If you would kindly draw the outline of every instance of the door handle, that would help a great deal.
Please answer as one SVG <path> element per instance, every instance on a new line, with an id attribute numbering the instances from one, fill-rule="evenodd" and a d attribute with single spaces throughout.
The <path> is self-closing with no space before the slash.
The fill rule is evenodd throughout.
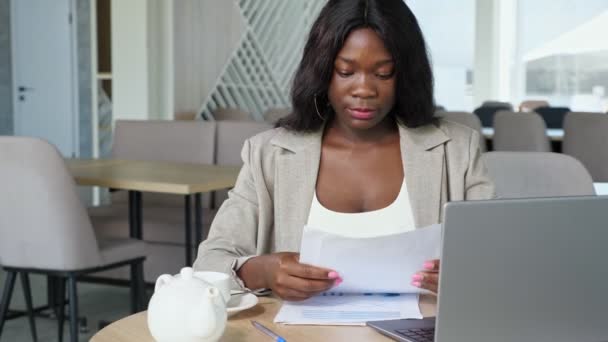
<path id="1" fill-rule="evenodd" d="M 24 92 L 34 90 L 34 88 L 22 86 L 19 86 L 18 89 L 19 92 Z"/>

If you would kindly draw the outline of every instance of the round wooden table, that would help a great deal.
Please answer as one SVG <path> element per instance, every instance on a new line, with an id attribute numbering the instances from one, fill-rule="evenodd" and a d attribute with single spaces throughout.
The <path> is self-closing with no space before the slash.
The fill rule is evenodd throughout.
<path id="1" fill-rule="evenodd" d="M 241 342 L 267 342 L 271 339 L 257 330 L 251 325 L 250 320 L 256 320 L 286 339 L 288 342 L 305 341 L 345 341 L 354 342 L 358 341 L 375 342 L 386 342 L 391 340 L 369 328 L 362 326 L 303 326 L 274 324 L 273 320 L 281 305 L 281 300 L 270 297 L 260 297 L 259 303 L 254 307 L 229 318 L 225 332 L 220 341 Z M 147 322 L 147 314 L 145 311 L 124 318 L 109 325 L 94 335 L 91 341 L 96 342 L 109 342 L 154 341 L 148 329 Z M 435 298 L 424 296 L 419 305 L 424 316 L 434 315 L 435 309 Z"/>

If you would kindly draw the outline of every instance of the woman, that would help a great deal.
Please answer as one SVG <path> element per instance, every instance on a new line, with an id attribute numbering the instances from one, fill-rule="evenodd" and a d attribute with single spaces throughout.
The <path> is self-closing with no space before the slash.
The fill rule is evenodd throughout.
<path id="1" fill-rule="evenodd" d="M 312 27 L 293 85 L 292 94 L 293 113 L 279 121 L 276 128 L 249 139 L 242 149 L 243 166 L 235 186 L 215 217 L 208 239 L 201 244 L 195 267 L 232 273 L 236 285 L 254 289 L 268 288 L 283 299 L 302 300 L 327 290 L 341 282 L 339 271 L 301 264 L 298 260 L 302 230 L 306 223 L 345 235 L 390 234 L 426 226 L 441 221 L 443 204 L 451 200 L 487 199 L 493 197 L 493 187 L 480 160 L 478 133 L 466 127 L 434 118 L 432 74 L 423 37 L 416 19 L 402 0 L 329 0 Z M 414 275 L 403 274 L 417 286 L 437 293 L 439 260 L 430 260 Z"/>

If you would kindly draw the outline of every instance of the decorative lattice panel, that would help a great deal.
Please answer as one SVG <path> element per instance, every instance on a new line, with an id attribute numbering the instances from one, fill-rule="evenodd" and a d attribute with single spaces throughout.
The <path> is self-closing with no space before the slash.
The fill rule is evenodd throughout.
<path id="1" fill-rule="evenodd" d="M 214 89 L 201 105 L 200 114 L 204 118 L 212 118 L 213 111 L 218 108 L 240 108 L 249 112 L 258 120 L 262 120 L 262 115 L 268 108 L 289 107 L 289 93 L 293 74 L 300 60 L 309 29 L 326 0 L 235 0 L 247 26 L 237 48 L 232 54 Z"/>

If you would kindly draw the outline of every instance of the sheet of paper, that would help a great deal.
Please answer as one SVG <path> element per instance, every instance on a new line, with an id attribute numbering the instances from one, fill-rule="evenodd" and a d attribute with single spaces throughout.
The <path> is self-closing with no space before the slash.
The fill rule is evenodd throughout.
<path id="1" fill-rule="evenodd" d="M 420 293 L 425 291 L 410 285 L 412 275 L 421 270 L 425 261 L 440 258 L 441 224 L 435 224 L 427 227 L 393 235 L 365 238 L 356 238 L 346 237 L 325 232 L 309 227 L 304 227 L 300 255 L 300 262 L 332 269 L 339 273 L 343 280 L 339 286 L 332 289 L 333 292 L 354 293 Z"/>
<path id="2" fill-rule="evenodd" d="M 422 318 L 418 305 L 418 296 L 414 294 L 396 295 L 326 294 L 313 297 L 301 302 L 284 302 L 274 321 L 276 323 L 310 325 L 363 325 L 368 321 L 413 318 Z"/>

